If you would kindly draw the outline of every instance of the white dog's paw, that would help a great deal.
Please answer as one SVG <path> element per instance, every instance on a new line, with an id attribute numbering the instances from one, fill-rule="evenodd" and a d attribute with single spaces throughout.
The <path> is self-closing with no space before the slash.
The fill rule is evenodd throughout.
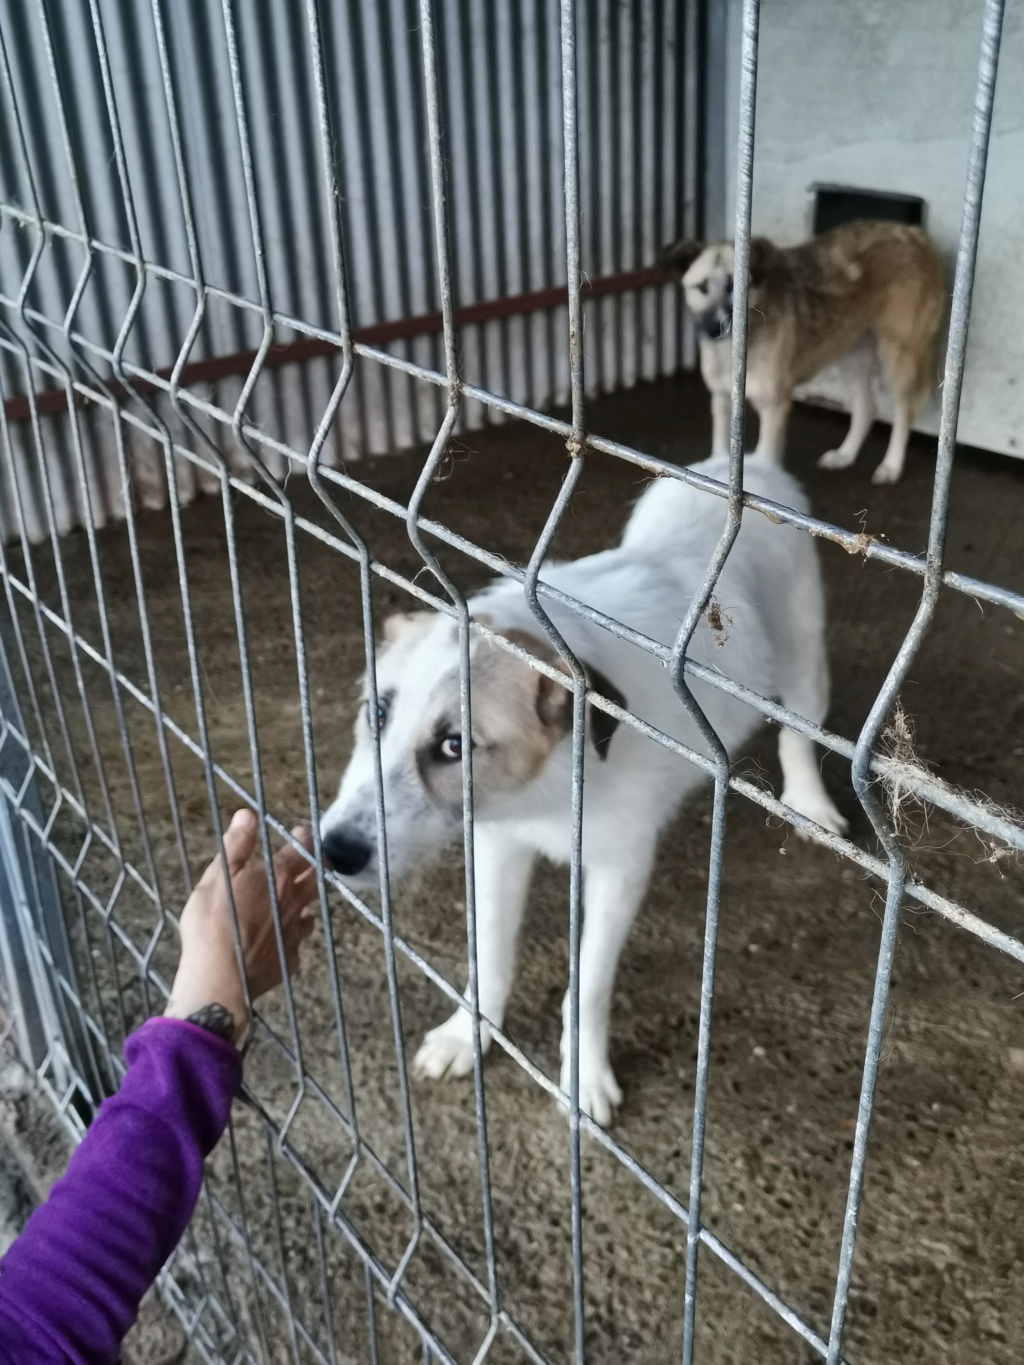
<path id="1" fill-rule="evenodd" d="M 850 467 L 855 461 L 857 455 L 844 452 L 840 449 L 834 449 L 824 453 L 819 459 L 817 467 L 828 470 L 837 470 Z"/>
<path id="2" fill-rule="evenodd" d="M 579 1057 L 579 1103 L 581 1111 L 586 1113 L 602 1127 L 610 1126 L 614 1117 L 614 1111 L 621 1105 L 623 1096 L 608 1059 L 606 1048 L 589 1045 L 581 1038 Z M 570 1091 L 570 1078 L 568 1034 L 564 1031 L 560 1044 L 561 1064 L 560 1087 L 567 1097 Z"/>
<path id="3" fill-rule="evenodd" d="M 884 461 L 876 468 L 871 477 L 871 482 L 876 485 L 889 485 L 898 482 L 902 473 L 902 469 Z"/>
<path id="4" fill-rule="evenodd" d="M 783 791 L 781 799 L 784 804 L 835 834 L 842 835 L 848 831 L 848 824 L 823 789 L 812 793 Z M 809 837 L 803 831 L 797 830 L 798 836 L 805 838 Z"/>
<path id="5" fill-rule="evenodd" d="M 599 1125 L 606 1128 L 612 1124 L 615 1110 L 621 1105 L 623 1096 L 607 1057 L 589 1057 L 581 1050 L 579 1070 L 579 1102 L 581 1111 L 586 1113 Z M 570 1085 L 569 1066 L 567 1057 L 562 1064 L 560 1083 L 563 1092 L 568 1096 Z"/>
<path id="6" fill-rule="evenodd" d="M 469 1075 L 473 1067 L 472 1021 L 467 1011 L 459 1010 L 444 1023 L 428 1032 L 416 1054 L 413 1063 L 413 1074 L 420 1079 L 441 1080 L 445 1075 L 458 1078 Z M 481 1020 L 481 1049 L 485 1054 L 491 1042 L 490 1030 Z"/>

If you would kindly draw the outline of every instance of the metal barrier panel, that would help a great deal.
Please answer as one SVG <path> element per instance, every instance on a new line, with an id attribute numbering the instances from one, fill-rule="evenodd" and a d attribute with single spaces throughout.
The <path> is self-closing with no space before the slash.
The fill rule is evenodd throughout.
<path id="1" fill-rule="evenodd" d="M 21 1048 L 46 1080 L 56 1035 L 66 1079 L 49 1084 L 67 1108 L 117 1084 L 125 1035 L 166 997 L 179 908 L 229 801 L 257 812 L 265 859 L 298 817 L 312 824 L 322 940 L 318 994 L 285 971 L 282 998 L 256 1011 L 244 1098 L 213 1162 L 196 1219 L 161 1288 L 206 1361 L 548 1360 L 597 1358 L 588 1321 L 584 1136 L 680 1229 L 679 1339 L 685 1365 L 698 1357 L 699 1283 L 710 1258 L 828 1365 L 840 1362 L 897 924 L 914 904 L 1021 963 L 1024 943 L 912 873 L 882 791 L 899 788 L 1013 850 L 1024 851 L 1024 830 L 1012 815 L 896 760 L 878 740 L 944 590 L 1024 615 L 1024 596 L 944 567 L 950 481 L 1003 10 L 1001 0 L 980 4 L 981 45 L 927 551 L 921 556 L 743 491 L 746 325 L 758 51 L 759 0 L 744 0 L 736 223 L 734 370 L 728 483 L 719 483 L 595 432 L 587 420 L 590 395 L 678 369 L 684 356 L 679 295 L 647 272 L 662 241 L 700 225 L 703 6 L 397 0 L 378 6 L 197 4 L 44 1 L 2 10 L 0 64 L 10 164 L 0 204 L 0 322 L 5 615 L 0 636 L 18 705 L 2 706 L 0 789 L 13 828 L 56 877 L 66 916 L 28 925 L 54 1001 L 50 1023 L 28 1022 Z M 810 1321 L 707 1226 L 701 1214 L 720 902 L 730 792 L 795 828 L 887 887 L 829 1323 Z M 641 733 L 714 783 L 686 1200 L 581 1109 L 579 1047 L 584 765 L 588 705 Z M 563 1091 L 505 1030 L 482 1018 L 478 969 L 470 652 L 477 631 L 572 693 L 567 1088 Z M 859 735 L 848 739 L 729 679 L 690 650 L 744 519 L 763 515 L 921 580 L 920 605 Z M 467 991 L 447 979 L 396 917 L 389 873 L 373 615 L 382 593 L 396 591 L 453 619 L 458 638 Z M 545 582 L 547 558 L 592 454 L 723 499 L 725 528 L 670 648 Z M 566 1109 L 570 1346 L 560 1355 L 525 1322 L 495 1211 L 493 1166 L 505 1143 L 488 1122 L 482 1028 L 524 1077 Z M 323 865 L 317 693 L 310 669 L 310 592 L 358 597 L 375 780 L 379 899 L 360 897 Z M 539 533 L 523 536 L 521 567 L 427 515 L 426 502 L 468 426 L 514 417 L 565 440 L 566 466 Z M 424 1193 L 423 1126 L 408 1075 L 402 1002 L 426 982 L 471 1019 L 473 1100 L 465 1130 L 476 1186 L 453 1228 Z M 818 826 L 735 769 L 691 687 L 696 682 L 844 759 L 882 854 Z M 662 663 L 701 743 L 689 748 L 596 690 L 555 622 L 554 611 L 572 613 Z M 555 662 L 547 665 L 471 617 L 454 558 L 517 583 Z M 290 619 L 268 620 L 250 586 L 246 519 L 255 508 L 276 529 Z M 332 456 L 430 441 L 412 491 L 390 497 Z M 292 698 L 280 733 L 269 723 L 259 681 L 268 651 L 295 663 Z M 221 574 L 231 649 L 213 659 L 196 587 Z M 379 947 L 377 976 L 347 980 L 342 923 Z M 388 1075 L 367 1075 L 352 1019 L 390 1034 Z M 403 519 L 410 551 L 400 563 L 376 557 L 373 527 Z M 183 509 L 198 488 L 213 495 L 217 536 L 198 540 Z M 152 618 L 156 578 L 176 585 L 179 619 Z M 337 581 L 309 583 L 310 546 L 329 554 Z M 275 770 L 301 754 L 300 779 L 283 794 Z M 97 531 L 112 512 L 127 522 L 117 544 Z M 5 952 L 8 1003 L 25 968 Z"/>
<path id="2" fill-rule="evenodd" d="M 94 55 L 88 4 L 56 7 L 43 26 L 35 7 L 13 3 L 0 10 L 33 180 L 15 158 L 7 166 L 2 286 L 13 298 L 30 263 L 32 202 L 47 225 L 47 249 L 30 270 L 24 306 L 80 383 L 75 400 L 87 404 L 100 376 L 120 395 L 118 365 L 146 392 L 175 437 L 189 443 L 170 383 L 230 413 L 263 339 L 244 178 L 219 6 L 212 0 L 166 11 L 157 28 L 144 6 L 102 0 L 105 63 Z M 451 226 L 457 248 L 452 282 L 465 378 L 535 409 L 566 403 L 569 379 L 563 346 L 566 286 L 554 0 L 499 6 L 452 2 L 439 15 L 439 114 L 464 133 L 450 144 Z M 380 347 L 396 364 L 360 366 L 324 451 L 325 462 L 349 461 L 430 441 L 440 416 L 435 396 L 408 376 L 441 365 L 443 338 L 422 114 L 424 86 L 415 0 L 390 0 L 381 6 L 326 6 L 323 15 L 324 94 L 331 117 L 333 162 L 345 186 L 338 208 L 349 264 L 353 340 Z M 679 294 L 653 267 L 661 243 L 699 226 L 701 126 L 697 113 L 698 31 L 677 5 L 658 0 L 631 12 L 607 3 L 581 16 L 581 41 L 590 58 L 581 100 L 586 136 L 580 174 L 590 286 L 591 392 L 612 390 L 679 369 L 684 341 Z M 263 366 L 279 372 L 249 395 L 248 417 L 292 448 L 305 448 L 335 384 L 338 328 L 331 263 L 331 207 L 323 198 L 308 32 L 297 6 L 277 0 L 238 11 L 238 49 L 248 98 L 259 112 L 252 129 L 251 163 L 276 328 Z M 55 522 L 63 533 L 86 515 L 75 473 L 73 439 L 80 440 L 93 478 L 89 513 L 98 524 L 125 516 L 115 447 L 106 423 L 84 420 L 73 438 L 60 376 L 51 369 L 29 375 L 9 351 L 0 363 L 28 533 L 33 542 L 46 537 L 44 495 L 33 476 L 32 419 L 42 423 Z M 131 478 L 144 508 L 167 505 L 160 443 L 136 442 Z M 187 460 L 174 459 L 179 501 L 217 491 L 216 478 Z M 459 415 L 460 431 L 505 419 L 501 409 L 468 398 Z M 224 444 L 234 472 L 252 477 L 245 450 Z M 4 483 L 3 534 L 17 535 L 10 488 Z M 116 140 L 105 114 L 106 86 L 122 120 Z M 180 202 L 179 177 L 188 178 L 188 210 Z M 203 293 L 203 317 L 195 317 L 197 282 Z M 278 476 L 287 460 L 269 455 Z M 39 389 L 33 413 L 24 396 Z M 88 240 L 89 279 L 81 275 Z"/>

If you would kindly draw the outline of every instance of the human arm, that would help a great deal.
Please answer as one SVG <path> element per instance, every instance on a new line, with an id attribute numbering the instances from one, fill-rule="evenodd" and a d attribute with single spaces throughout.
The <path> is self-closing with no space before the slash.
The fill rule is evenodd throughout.
<path id="1" fill-rule="evenodd" d="M 241 1080 L 241 1059 L 234 1045 L 248 1023 L 224 873 L 231 882 L 250 1000 L 279 983 L 281 972 L 265 870 L 252 859 L 256 841 L 256 820 L 246 812 L 233 820 L 224 836 L 224 863 L 219 857 L 205 872 L 181 916 L 181 956 L 165 1018 L 151 1020 L 128 1039 L 125 1050 L 127 1071 L 118 1093 L 103 1104 L 62 1179 L 0 1263 L 0 1361 L 7 1365 L 107 1365 L 119 1359 L 121 1341 L 135 1319 L 140 1301 L 177 1244 L 191 1216 L 201 1185 L 203 1162 L 222 1134 Z M 275 858 L 275 879 L 285 951 L 291 965 L 312 921 L 304 911 L 315 892 L 315 870 L 291 848 Z M 190 1021 L 204 1019 L 221 1033 Z"/>

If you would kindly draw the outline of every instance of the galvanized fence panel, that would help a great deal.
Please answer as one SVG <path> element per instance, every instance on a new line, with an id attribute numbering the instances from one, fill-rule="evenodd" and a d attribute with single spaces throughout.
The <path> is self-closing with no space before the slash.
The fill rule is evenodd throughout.
<path id="1" fill-rule="evenodd" d="M 302 1015 L 311 1004 L 286 971 L 282 1001 L 257 1011 L 244 1100 L 212 1167 L 192 1229 L 161 1285 L 204 1360 L 339 1361 L 420 1352 L 425 1361 L 553 1358 L 522 1321 L 502 1261 L 491 1170 L 501 1143 L 488 1124 L 476 955 L 473 761 L 462 762 L 468 989 L 464 995 L 395 924 L 388 870 L 372 614 L 385 586 L 448 614 L 458 625 L 462 751 L 471 754 L 470 612 L 443 550 L 517 582 L 565 672 L 474 626 L 572 692 L 572 850 L 568 901 L 569 1085 L 565 1094 L 503 1029 L 489 1027 L 495 1043 L 568 1113 L 572 1358 L 589 1354 L 581 1140 L 585 1133 L 685 1230 L 678 1305 L 682 1359 L 694 1360 L 699 1266 L 714 1256 L 821 1360 L 840 1362 L 896 929 L 905 905 L 918 904 L 1021 963 L 1024 944 L 912 874 L 878 789 L 908 777 L 877 741 L 944 589 L 1024 614 L 1021 595 L 944 568 L 949 492 L 1003 5 L 981 5 L 982 41 L 927 551 L 921 556 L 743 492 L 746 300 L 757 75 L 758 0 L 744 0 L 736 226 L 736 321 L 729 481 L 721 485 L 590 430 L 588 397 L 677 369 L 684 356 L 679 296 L 648 271 L 659 245 L 699 222 L 703 6 L 396 0 L 377 6 L 193 4 L 97 0 L 63 6 L 4 7 L 0 26 L 6 177 L 0 197 L 3 507 L 4 652 L 18 702 L 0 707 L 0 787 L 12 831 L 57 880 L 66 918 L 30 921 L 27 889 L 0 939 L 8 985 L 26 979 L 9 946 L 14 925 L 45 970 L 53 1005 L 27 1021 L 20 1047 L 68 1114 L 97 1101 L 119 1078 L 124 1035 L 167 994 L 176 909 L 191 886 L 200 823 L 218 840 L 226 800 L 257 811 L 263 852 L 294 838 L 265 774 L 279 743 L 262 712 L 258 668 L 266 649 L 294 661 L 293 752 L 302 754 L 302 814 L 313 826 L 332 1056 L 313 1055 Z M 720 895 L 728 793 L 735 792 L 887 885 L 830 1325 L 809 1323 L 705 1224 L 701 1204 Z M 686 1203 L 580 1108 L 579 1056 L 584 730 L 588 702 L 663 745 L 714 782 Z M 921 579 L 921 604 L 859 736 L 849 740 L 730 680 L 689 652 L 744 517 L 763 514 Z M 592 451 L 724 499 L 726 526 L 671 649 L 545 583 L 543 567 Z M 324 870 L 303 554 L 310 543 L 327 547 L 359 599 L 376 780 L 379 907 Z M 564 438 L 568 462 L 541 529 L 518 566 L 426 515 L 425 501 L 465 427 L 512 417 Z M 471 1015 L 475 1218 L 454 1237 L 425 1198 L 401 1018 L 407 971 Z M 850 762 L 855 790 L 883 848 L 880 856 L 818 826 L 736 771 L 690 688 L 698 680 Z M 594 691 L 550 614 L 557 604 L 661 661 L 705 745 L 695 752 Z M 361 1004 L 338 941 L 338 907 L 378 939 L 394 1074 L 367 1080 L 352 1053 L 351 1015 Z M 198 488 L 219 496 L 233 646 L 215 680 L 192 598 L 199 574 L 211 572 L 182 512 Z M 277 636 L 260 635 L 239 526 L 252 505 L 280 527 L 290 620 Z M 336 457 L 430 441 L 415 488 L 403 502 L 358 479 Z M 918 771 L 914 795 L 1020 852 L 1024 833 L 1012 816 Z M 410 571 L 376 559 L 365 525 L 376 516 L 404 519 L 416 562 Z M 153 622 L 149 596 L 158 538 L 180 597 L 180 626 Z M 97 529 L 110 514 L 126 518 L 120 575 Z M 155 742 L 157 782 L 141 778 L 136 750 L 143 730 Z M 437 1321 L 456 1306 L 466 1353 Z M 310 1114 L 332 1137 L 329 1151 L 310 1139 Z M 167 499 L 167 517 L 147 522 L 137 509 Z M 226 737 L 223 687 L 229 688 L 236 743 Z"/>
<path id="2" fill-rule="evenodd" d="M 14 298 L 34 248 L 35 197 L 48 239 L 21 301 L 48 344 L 87 388 L 118 381 L 117 366 L 159 375 L 150 400 L 178 439 L 188 436 L 167 385 L 176 364 L 178 384 L 230 412 L 262 338 L 240 145 L 218 5 L 166 6 L 157 23 L 137 0 L 101 0 L 105 56 L 96 56 L 88 4 L 81 1 L 45 12 L 14 3 L 0 11 L 34 184 L 17 156 L 4 159 L 2 287 Z M 464 130 L 449 151 L 461 358 L 467 381 L 542 410 L 567 403 L 564 224 L 560 208 L 561 125 L 554 0 L 495 6 L 452 0 L 441 12 L 438 32 L 439 110 L 446 127 Z M 434 391 L 410 381 L 408 366 L 437 368 L 442 346 L 438 280 L 433 248 L 416 0 L 389 0 L 380 6 L 326 6 L 323 15 L 324 92 L 330 109 L 356 341 L 383 348 L 398 367 L 360 366 L 323 454 L 328 464 L 431 440 L 439 415 Z M 590 60 L 581 106 L 584 147 L 581 175 L 591 292 L 587 310 L 590 391 L 618 389 L 678 369 L 684 339 L 679 294 L 652 269 L 661 243 L 698 225 L 699 121 L 694 110 L 699 33 L 677 5 L 661 0 L 641 7 L 600 4 L 581 11 L 581 43 Z M 290 446 L 303 447 L 333 388 L 338 332 L 330 259 L 330 210 L 322 195 L 308 33 L 298 6 L 276 1 L 239 10 L 237 44 L 244 95 L 256 110 L 250 156 L 276 330 L 265 364 L 279 373 L 251 394 L 252 419 Z M 0 369 L 30 538 L 45 538 L 44 495 L 35 478 L 27 389 L 37 389 L 57 526 L 62 534 L 83 518 L 67 411 L 57 375 L 26 374 L 24 359 L 6 351 Z M 94 474 L 91 513 L 97 524 L 124 516 L 124 496 L 105 422 L 83 424 L 84 457 Z M 130 472 L 143 507 L 166 505 L 160 450 L 139 441 Z M 180 501 L 217 488 L 210 473 L 174 459 Z M 468 399 L 460 415 L 461 431 L 505 418 L 494 406 Z M 245 454 L 227 447 L 234 471 L 251 476 Z M 184 220 L 179 184 L 188 183 L 192 222 Z M 3 534 L 17 534 L 7 489 Z M 111 97 L 120 113 L 116 139 L 105 110 Z M 197 287 L 203 296 L 203 318 L 194 328 Z M 16 141 L 5 109 L 5 146 Z"/>

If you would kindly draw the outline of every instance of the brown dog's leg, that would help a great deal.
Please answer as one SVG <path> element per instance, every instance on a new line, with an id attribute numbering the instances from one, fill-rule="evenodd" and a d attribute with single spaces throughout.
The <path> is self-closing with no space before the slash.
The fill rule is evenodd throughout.
<path id="1" fill-rule="evenodd" d="M 712 455 L 729 454 L 730 441 L 731 393 L 715 391 L 711 394 L 712 416 Z"/>
<path id="2" fill-rule="evenodd" d="M 825 453 L 819 460 L 819 467 L 832 470 L 846 468 L 854 463 L 873 424 L 876 413 L 872 382 L 874 366 L 874 354 L 870 346 L 866 344 L 854 348 L 850 353 L 845 368 L 851 392 L 850 413 L 851 417 L 849 430 L 840 446 Z"/>
<path id="3" fill-rule="evenodd" d="M 759 438 L 755 453 L 764 456 L 766 460 L 781 465 L 784 458 L 786 433 L 791 404 L 791 398 L 773 400 L 756 404 L 759 417 Z"/>
<path id="4" fill-rule="evenodd" d="M 924 366 L 912 349 L 890 338 L 883 337 L 880 342 L 881 354 L 893 402 L 893 418 L 890 440 L 883 460 L 871 476 L 874 484 L 896 483 L 900 478 L 904 467 L 907 443 L 913 419 L 923 394 Z"/>

